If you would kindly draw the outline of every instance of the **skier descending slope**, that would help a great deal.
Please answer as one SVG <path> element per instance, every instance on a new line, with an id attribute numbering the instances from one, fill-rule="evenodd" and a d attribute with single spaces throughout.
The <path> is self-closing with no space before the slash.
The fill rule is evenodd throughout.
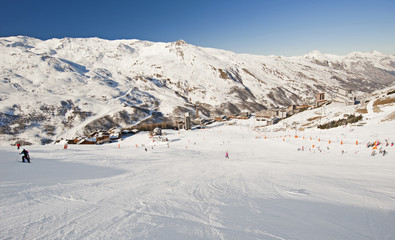
<path id="1" fill-rule="evenodd" d="M 22 162 L 25 162 L 25 160 L 29 163 L 30 163 L 30 159 L 29 152 L 27 150 L 23 149 L 23 151 L 19 154 L 23 154 L 22 158 Z"/>

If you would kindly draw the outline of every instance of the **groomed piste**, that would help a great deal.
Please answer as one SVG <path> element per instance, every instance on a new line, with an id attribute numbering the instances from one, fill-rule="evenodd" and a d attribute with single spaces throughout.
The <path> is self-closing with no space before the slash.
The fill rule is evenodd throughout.
<path id="1" fill-rule="evenodd" d="M 394 110 L 392 105 L 382 108 L 380 113 L 367 113 L 362 123 L 325 130 L 314 128 L 297 131 L 291 128 L 280 130 L 282 125 L 258 128 L 258 123 L 254 118 L 213 124 L 204 129 L 184 130 L 164 130 L 169 143 L 153 142 L 146 132 L 141 132 L 115 143 L 89 146 L 71 145 L 65 150 L 62 144 L 39 146 L 25 146 L 31 154 L 31 163 L 22 163 L 15 146 L 0 147 L 0 239 L 361 239 L 393 239 L 395 235 L 395 173 L 395 147 L 390 144 L 395 140 L 394 121 L 380 121 Z M 308 111 L 283 121 L 293 122 L 302 115 L 304 120 L 310 117 Z M 372 156 L 372 148 L 366 145 L 379 141 L 377 154 Z M 387 154 L 378 154 L 381 147 Z M 229 159 L 224 156 L 229 152 Z"/>

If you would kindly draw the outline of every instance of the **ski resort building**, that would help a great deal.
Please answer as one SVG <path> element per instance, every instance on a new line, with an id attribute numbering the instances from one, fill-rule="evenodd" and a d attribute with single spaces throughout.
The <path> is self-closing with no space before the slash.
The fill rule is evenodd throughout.
<path id="1" fill-rule="evenodd" d="M 97 140 L 96 144 L 97 143 L 98 144 L 109 143 L 110 141 L 110 133 L 104 132 L 106 131 L 102 131 L 98 133 L 96 138 Z"/>
<path id="2" fill-rule="evenodd" d="M 239 118 L 244 119 L 248 119 L 250 117 L 250 113 L 246 111 L 245 112 L 241 112 L 239 115 Z"/>
<path id="3" fill-rule="evenodd" d="M 325 93 L 317 93 L 316 96 L 316 105 L 317 107 L 321 106 L 328 101 L 327 100 L 325 97 Z"/>
<path id="4" fill-rule="evenodd" d="M 185 123 L 184 127 L 185 125 L 185 130 L 190 130 L 192 127 L 192 125 L 190 113 L 185 113 Z"/>
<path id="5" fill-rule="evenodd" d="M 256 113 L 256 120 L 258 121 L 262 121 L 263 125 L 266 126 L 275 124 L 279 122 L 279 121 L 287 116 L 287 111 L 284 109 L 279 108 L 277 109 L 270 109 L 266 110 Z"/>
<path id="6" fill-rule="evenodd" d="M 297 105 L 293 105 L 289 106 L 286 110 L 286 116 L 291 116 L 295 114 L 296 112 L 297 114 Z"/>
<path id="7" fill-rule="evenodd" d="M 85 138 L 81 140 L 77 143 L 79 144 L 86 145 L 84 144 L 92 145 L 97 143 L 97 139 L 95 138 Z"/>
<path id="8" fill-rule="evenodd" d="M 256 113 L 256 117 L 259 122 L 258 118 L 259 119 L 263 119 L 276 118 L 282 119 L 286 117 L 287 116 L 287 112 L 285 109 L 281 108 L 276 108 L 278 109 L 272 109 L 264 110 L 260 112 Z"/>
<path id="9" fill-rule="evenodd" d="M 224 115 L 222 116 L 216 116 L 214 117 L 214 121 L 221 122 L 223 121 L 227 121 L 228 119 L 228 117 Z"/>
<path id="10" fill-rule="evenodd" d="M 340 88 L 339 87 L 337 96 L 339 100 L 343 102 L 347 105 L 354 105 L 356 101 L 356 98 L 353 90 L 349 89 L 342 89 Z"/>

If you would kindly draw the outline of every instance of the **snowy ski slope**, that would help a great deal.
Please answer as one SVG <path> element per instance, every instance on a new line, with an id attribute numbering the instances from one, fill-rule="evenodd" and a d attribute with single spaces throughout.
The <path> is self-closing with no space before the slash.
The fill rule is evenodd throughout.
<path id="1" fill-rule="evenodd" d="M 226 123 L 216 123 L 205 129 L 188 131 L 165 130 L 169 143 L 152 142 L 147 133 L 142 132 L 116 143 L 93 146 L 71 145 L 65 150 L 62 145 L 31 146 L 27 148 L 31 153 L 32 164 L 16 162 L 20 158 L 14 146 L 0 147 L 0 239 L 360 239 L 395 239 L 395 157 L 395 147 L 381 145 L 389 154 L 371 156 L 372 149 L 366 147 L 366 143 L 379 140 L 395 141 L 395 121 L 381 121 L 395 110 L 393 103 L 381 107 L 381 113 L 375 113 L 372 105 L 363 125 L 356 124 L 327 130 L 309 129 L 297 132 L 290 128 L 280 130 L 278 125 L 257 130 L 258 123 L 254 118 Z M 337 105 L 328 105 L 326 111 L 336 113 L 336 109 L 348 110 Z M 304 119 L 317 115 L 313 110 L 304 112 Z M 297 119 L 297 115 L 286 120 L 291 123 Z M 230 159 L 224 158 L 228 150 Z"/>

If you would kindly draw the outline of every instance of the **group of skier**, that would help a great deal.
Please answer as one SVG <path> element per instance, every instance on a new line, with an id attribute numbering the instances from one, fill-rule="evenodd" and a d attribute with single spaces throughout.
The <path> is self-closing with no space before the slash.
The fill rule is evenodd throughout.
<path id="1" fill-rule="evenodd" d="M 368 142 L 366 146 L 368 148 L 372 147 L 372 151 L 371 156 L 375 156 L 375 155 L 379 154 L 383 156 L 384 156 L 388 153 L 386 149 L 383 149 L 390 146 L 392 147 L 394 146 L 394 142 L 391 142 L 387 139 L 385 139 L 385 143 L 379 141 L 379 140 L 372 142 Z"/>

